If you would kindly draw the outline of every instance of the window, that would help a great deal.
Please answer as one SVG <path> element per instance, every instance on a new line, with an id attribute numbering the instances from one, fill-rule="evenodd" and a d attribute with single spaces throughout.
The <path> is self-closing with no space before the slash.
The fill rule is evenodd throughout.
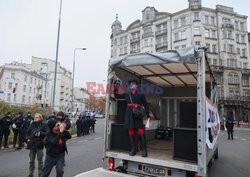
<path id="1" fill-rule="evenodd" d="M 223 49 L 226 53 L 226 44 L 223 45 Z"/>
<path id="2" fill-rule="evenodd" d="M 244 23 L 242 22 L 240 22 L 240 30 L 243 31 L 244 31 Z"/>
<path id="3" fill-rule="evenodd" d="M 32 84 L 33 80 L 32 76 L 30 79 L 30 83 Z"/>
<path id="4" fill-rule="evenodd" d="M 233 83 L 233 78 L 232 74 L 229 74 L 228 77 L 228 83 L 231 84 Z"/>
<path id="5" fill-rule="evenodd" d="M 205 24 L 209 24 L 209 16 L 206 15 L 205 18 Z"/>
<path id="6" fill-rule="evenodd" d="M 148 44 L 148 39 L 145 39 L 144 42 L 144 46 L 146 47 L 150 46 Z"/>
<path id="7" fill-rule="evenodd" d="M 120 37 L 120 45 L 124 44 L 123 43 L 123 37 Z"/>
<path id="8" fill-rule="evenodd" d="M 215 53 L 216 53 L 217 49 L 216 51 L 216 45 L 214 43 L 212 46 L 212 52 Z"/>
<path id="9" fill-rule="evenodd" d="M 245 43 L 245 35 L 241 35 L 241 43 Z"/>
<path id="10" fill-rule="evenodd" d="M 7 96 L 7 101 L 10 102 L 11 98 L 11 93 L 8 93 Z"/>
<path id="11" fill-rule="evenodd" d="M 238 75 L 234 75 L 234 84 L 238 84 L 239 83 L 239 79 Z"/>
<path id="12" fill-rule="evenodd" d="M 178 19 L 176 20 L 174 20 L 174 28 L 178 28 Z"/>
<path id="13" fill-rule="evenodd" d="M 22 103 L 25 103 L 25 95 L 23 95 L 22 98 Z"/>
<path id="14" fill-rule="evenodd" d="M 232 39 L 232 31 L 228 31 L 228 38 L 231 39 Z"/>
<path id="15" fill-rule="evenodd" d="M 29 96 L 29 103 L 31 103 L 31 96 Z"/>
<path id="16" fill-rule="evenodd" d="M 195 27 L 194 30 L 194 35 L 200 35 L 200 28 L 199 27 Z"/>
<path id="17" fill-rule="evenodd" d="M 247 69 L 247 67 L 248 63 L 243 63 L 243 69 Z"/>
<path id="18" fill-rule="evenodd" d="M 26 92 L 26 85 L 23 85 L 23 92 Z"/>
<path id="19" fill-rule="evenodd" d="M 163 30 L 166 29 L 167 29 L 167 23 L 164 23 L 162 24 Z"/>
<path id="20" fill-rule="evenodd" d="M 211 25 L 215 25 L 215 17 L 211 17 Z"/>
<path id="21" fill-rule="evenodd" d="M 35 85 L 37 83 L 35 78 Z"/>
<path id="22" fill-rule="evenodd" d="M 216 38 L 216 30 L 212 30 L 212 38 Z"/>
<path id="23" fill-rule="evenodd" d="M 209 38 L 210 37 L 209 30 L 205 30 L 205 37 Z"/>
<path id="24" fill-rule="evenodd" d="M 124 54 L 123 53 L 123 48 L 118 49 L 120 50 L 120 55 Z"/>
<path id="25" fill-rule="evenodd" d="M 247 76 L 244 76 L 242 79 L 243 86 L 248 86 L 249 85 L 249 81 Z"/>
<path id="26" fill-rule="evenodd" d="M 181 38 L 182 40 L 186 39 L 186 33 L 187 32 L 183 31 L 181 33 Z"/>
<path id="27" fill-rule="evenodd" d="M 239 25 L 238 21 L 235 21 L 235 29 L 238 30 L 239 29 Z"/>
<path id="28" fill-rule="evenodd" d="M 27 76 L 25 74 L 24 79 L 25 83 L 27 80 Z"/>
<path id="29" fill-rule="evenodd" d="M 240 48 L 237 48 L 237 54 L 240 55 Z"/>
<path id="30" fill-rule="evenodd" d="M 239 34 L 236 34 L 236 42 L 239 43 Z"/>
<path id="31" fill-rule="evenodd" d="M 217 59 L 213 59 L 213 65 L 217 65 Z"/>
<path id="32" fill-rule="evenodd" d="M 234 59 L 227 59 L 227 66 L 232 68 L 236 67 L 236 60 Z"/>
<path id="33" fill-rule="evenodd" d="M 124 54 L 127 54 L 127 47 L 124 47 Z"/>
<path id="34" fill-rule="evenodd" d="M 230 24 L 230 19 L 227 18 L 223 18 L 222 20 L 224 24 Z"/>
<path id="35" fill-rule="evenodd" d="M 234 93 L 233 90 L 229 90 L 229 97 L 232 99 L 234 97 Z"/>
<path id="36" fill-rule="evenodd" d="M 174 36 L 175 41 L 178 41 L 179 39 L 179 34 L 177 33 L 175 33 Z"/>
<path id="37" fill-rule="evenodd" d="M 167 43 L 168 41 L 168 40 L 167 36 L 163 36 L 163 43 Z"/>
<path id="38" fill-rule="evenodd" d="M 124 44 L 127 44 L 127 36 L 124 36 Z"/>
<path id="39" fill-rule="evenodd" d="M 229 45 L 229 53 L 233 53 L 233 45 Z"/>
<path id="40" fill-rule="evenodd" d="M 195 45 L 200 46 L 200 41 L 197 41 L 196 40 Z"/>
<path id="41" fill-rule="evenodd" d="M 246 57 L 246 49 L 242 49 L 242 56 L 245 57 Z"/>
<path id="42" fill-rule="evenodd" d="M 223 39 L 227 38 L 226 35 L 227 37 L 226 31 L 223 31 L 222 33 Z"/>
<path id="43" fill-rule="evenodd" d="M 185 48 L 186 48 L 186 45 L 183 45 L 180 47 Z"/>
<path id="44" fill-rule="evenodd" d="M 199 12 L 194 12 L 194 20 L 199 20 Z"/>
<path id="45" fill-rule="evenodd" d="M 15 73 L 11 73 L 11 79 L 15 79 Z"/>
<path id="46" fill-rule="evenodd" d="M 32 87 L 30 87 L 29 91 L 31 94 L 32 90 Z"/>
<path id="47" fill-rule="evenodd" d="M 11 90 L 12 88 L 12 82 L 9 82 L 8 85 L 8 89 Z"/>
<path id="48" fill-rule="evenodd" d="M 185 26 L 186 24 L 186 18 L 184 17 L 182 18 L 181 19 L 181 26 Z"/>
<path id="49" fill-rule="evenodd" d="M 14 96 L 13 101 L 16 102 L 16 94 L 14 94 Z"/>
<path id="50" fill-rule="evenodd" d="M 210 44 L 208 43 L 206 43 L 206 46 L 208 50 L 209 53 L 210 50 Z"/>
<path id="51" fill-rule="evenodd" d="M 33 91 L 34 95 L 36 93 L 35 89 L 34 87 Z"/>

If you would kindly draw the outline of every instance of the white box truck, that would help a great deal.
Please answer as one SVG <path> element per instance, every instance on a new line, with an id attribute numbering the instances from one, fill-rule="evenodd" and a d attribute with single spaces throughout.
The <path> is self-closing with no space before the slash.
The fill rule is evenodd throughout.
<path id="1" fill-rule="evenodd" d="M 124 83 L 130 80 L 139 80 L 142 85 L 150 86 L 149 92 L 145 94 L 147 101 L 150 105 L 150 110 L 154 113 L 154 117 L 150 121 L 150 125 L 145 129 L 147 141 L 147 145 L 148 157 L 142 157 L 139 152 L 134 156 L 130 156 L 128 152 L 130 148 L 128 138 L 128 130 L 123 128 L 124 111 L 126 103 L 124 105 L 123 100 L 115 99 L 112 93 L 106 95 L 106 108 L 105 121 L 104 144 L 104 168 L 110 171 L 116 171 L 116 174 L 125 174 L 137 176 L 194 177 L 201 176 L 205 177 L 208 176 L 208 168 L 218 156 L 218 143 L 217 138 L 220 131 L 218 112 L 216 107 L 218 100 L 216 83 L 206 57 L 206 49 L 193 46 L 184 49 L 167 51 L 160 53 L 140 53 L 127 56 L 123 58 L 109 60 L 108 83 L 112 84 L 114 80 L 114 73 Z M 151 88 L 161 86 L 160 92 Z M 137 150 L 140 151 L 140 143 L 138 140 L 138 145 Z M 107 173 L 112 173 L 107 171 L 103 170 Z"/>

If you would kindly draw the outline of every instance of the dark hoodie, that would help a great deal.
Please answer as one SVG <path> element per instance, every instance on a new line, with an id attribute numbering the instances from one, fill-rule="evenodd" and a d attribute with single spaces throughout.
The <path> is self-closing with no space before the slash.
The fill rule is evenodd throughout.
<path id="1" fill-rule="evenodd" d="M 67 153 L 67 150 L 66 141 L 71 138 L 71 134 L 66 130 L 65 130 L 61 133 L 60 131 L 56 132 L 55 132 L 52 130 L 55 125 L 57 121 L 55 120 L 50 120 L 48 123 L 49 131 L 46 137 L 46 154 L 50 155 L 51 156 L 56 157 L 61 155 L 65 153 L 65 150 Z"/>

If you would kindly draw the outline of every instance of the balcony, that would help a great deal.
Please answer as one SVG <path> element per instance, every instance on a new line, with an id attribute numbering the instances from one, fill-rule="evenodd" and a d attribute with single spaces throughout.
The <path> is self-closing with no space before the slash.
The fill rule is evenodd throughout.
<path id="1" fill-rule="evenodd" d="M 142 38 L 153 37 L 154 35 L 154 33 L 153 32 L 150 32 L 142 34 Z"/>
<path id="2" fill-rule="evenodd" d="M 164 43 L 160 43 L 156 44 L 156 49 L 163 48 L 163 47 L 167 47 L 168 46 L 168 42 L 162 42 Z"/>
<path id="3" fill-rule="evenodd" d="M 138 37 L 130 39 L 130 43 L 140 42 L 138 41 L 140 41 L 140 37 Z"/>
<path id="4" fill-rule="evenodd" d="M 250 69 L 242 69 L 242 74 L 250 75 Z"/>
<path id="5" fill-rule="evenodd" d="M 131 50 L 130 53 L 132 54 L 136 53 L 140 53 L 140 49 L 134 49 L 136 50 Z"/>
<path id="6" fill-rule="evenodd" d="M 222 23 L 222 28 L 227 28 L 234 29 L 234 25 L 233 24 L 225 23 L 223 25 Z"/>
<path id="7" fill-rule="evenodd" d="M 165 34 L 167 34 L 167 29 L 163 29 L 163 30 L 156 31 L 155 34 L 157 36 Z"/>
<path id="8" fill-rule="evenodd" d="M 219 103 L 221 104 L 223 103 L 225 105 L 239 106 L 248 107 L 249 109 L 250 105 L 250 96 L 233 96 L 231 97 L 219 97 Z"/>
<path id="9" fill-rule="evenodd" d="M 220 66 L 212 65 L 211 66 L 212 71 L 217 72 L 224 72 L 224 66 Z"/>

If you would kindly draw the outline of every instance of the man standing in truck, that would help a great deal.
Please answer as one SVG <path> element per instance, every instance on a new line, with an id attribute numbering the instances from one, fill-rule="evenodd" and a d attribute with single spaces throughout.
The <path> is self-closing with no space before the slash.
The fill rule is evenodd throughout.
<path id="1" fill-rule="evenodd" d="M 121 94 L 117 92 L 120 86 L 120 84 L 116 84 L 114 92 L 115 96 L 115 98 L 125 98 L 127 103 L 127 106 L 125 114 L 125 123 L 124 128 L 128 129 L 131 148 L 131 150 L 129 154 L 130 156 L 134 156 L 136 154 L 135 133 L 135 129 L 137 129 L 140 137 L 142 150 L 142 157 L 147 157 L 146 139 L 145 134 L 145 126 L 143 123 L 143 118 L 145 115 L 144 116 L 136 117 L 134 111 L 133 113 L 133 109 L 135 109 L 135 107 L 139 107 L 144 106 L 147 117 L 151 117 L 149 115 L 149 109 L 148 104 L 145 98 L 145 95 L 138 90 L 138 88 L 137 81 L 129 81 L 127 87 L 128 85 L 129 89 L 126 93 Z"/>

